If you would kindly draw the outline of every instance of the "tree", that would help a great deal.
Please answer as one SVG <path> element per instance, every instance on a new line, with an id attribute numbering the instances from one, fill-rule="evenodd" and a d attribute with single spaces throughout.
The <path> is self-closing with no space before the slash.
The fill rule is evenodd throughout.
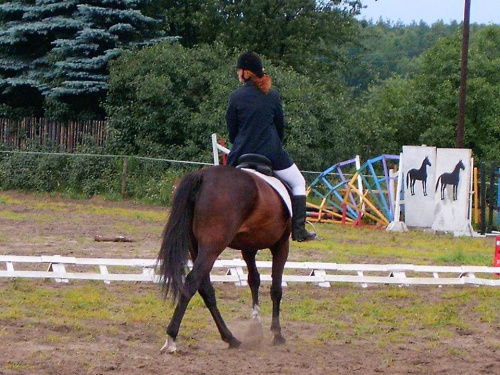
<path id="1" fill-rule="evenodd" d="M 169 35 L 178 35 L 183 46 L 190 48 L 198 44 L 220 42 L 230 48 L 241 52 L 248 49 L 255 51 L 271 60 L 275 65 L 289 65 L 300 73 L 316 74 L 318 69 L 329 71 L 345 68 L 346 64 L 344 46 L 355 38 L 357 24 L 352 17 L 359 12 L 361 1 L 333 0 L 335 1 L 297 0 L 282 1 L 278 0 L 255 0 L 250 2 L 243 0 L 230 1 L 222 0 L 164 0 Z"/>
<path id="2" fill-rule="evenodd" d="M 456 22 L 446 25 L 440 21 L 429 26 L 423 22 L 406 25 L 399 23 L 384 22 L 380 20 L 375 23 L 363 21 L 359 23 L 362 26 L 358 40 L 349 49 L 349 57 L 354 65 L 348 76 L 348 83 L 357 89 L 357 94 L 365 91 L 372 82 L 379 82 L 390 78 L 395 74 L 405 77 L 414 77 L 419 72 L 421 56 L 424 52 L 436 44 L 439 38 L 450 36 L 458 30 L 459 26 Z"/>
<path id="3" fill-rule="evenodd" d="M 378 85 L 372 85 L 369 89 L 360 99 L 359 110 L 353 117 L 351 126 L 356 135 L 358 142 L 355 147 L 363 159 L 374 157 L 383 154 L 400 154 L 402 145 L 414 144 L 419 141 L 419 137 L 423 130 L 421 126 L 422 122 L 421 117 L 425 112 L 416 99 L 415 84 L 414 80 L 406 79 L 395 75 Z"/>
<path id="4" fill-rule="evenodd" d="M 466 108 L 465 139 L 469 147 L 473 149 L 476 156 L 482 160 L 500 162 L 500 73 L 498 68 L 500 64 L 500 26 L 491 25 L 483 28 L 473 35 L 471 39 L 467 96 Z"/>
<path id="5" fill-rule="evenodd" d="M 225 131 L 224 114 L 229 92 L 237 86 L 234 71 L 234 57 L 229 57 L 225 49 L 219 46 L 215 47 L 203 46 L 187 49 L 177 44 L 162 43 L 139 51 L 125 53 L 111 66 L 110 87 L 107 103 L 107 113 L 111 130 L 110 148 L 114 152 L 190 160 L 197 160 L 203 152 L 210 149 L 210 134 L 216 132 L 220 134 Z M 206 153 L 206 157 L 210 160 L 210 153 Z"/>
<path id="6" fill-rule="evenodd" d="M 13 107 L 22 107 L 26 105 L 21 98 L 39 97 L 37 103 L 46 100 L 45 108 L 52 117 L 58 117 L 86 113 L 90 116 L 103 115 L 99 104 L 105 97 L 108 87 L 108 62 L 118 56 L 124 49 L 143 44 L 160 36 L 157 20 L 142 14 L 140 9 L 150 1 L 144 0 L 45 0 L 27 1 L 11 1 L 0 6 L 0 16 L 3 21 L 0 31 L 0 97 L 2 102 Z M 34 114 L 39 115 L 44 109 L 37 106 Z"/>
<path id="7" fill-rule="evenodd" d="M 351 126 L 359 132 L 358 138 L 362 140 L 363 148 L 374 155 L 386 152 L 400 152 L 402 145 L 417 145 L 424 144 L 440 147 L 454 147 L 457 129 L 460 77 L 461 33 L 458 29 L 455 34 L 441 39 L 431 48 L 423 53 L 419 72 L 413 79 L 405 79 L 396 76 L 371 87 L 367 94 L 361 97 L 360 111 L 354 116 Z M 465 147 L 472 149 L 476 160 L 500 161 L 500 153 L 498 147 L 500 140 L 500 75 L 497 68 L 500 63 L 500 26 L 492 25 L 478 29 L 471 38 L 469 57 L 469 66 L 465 130 Z"/>

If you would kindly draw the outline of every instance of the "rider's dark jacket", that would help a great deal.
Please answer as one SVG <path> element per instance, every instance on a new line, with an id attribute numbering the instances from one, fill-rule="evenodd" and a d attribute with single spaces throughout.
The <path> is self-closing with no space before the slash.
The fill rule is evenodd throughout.
<path id="1" fill-rule="evenodd" d="M 229 139 L 233 145 L 227 160 L 227 165 L 236 165 L 240 156 L 247 153 L 253 153 L 263 155 L 270 159 L 274 170 L 281 170 L 292 166 L 293 161 L 283 148 L 282 142 L 284 134 L 285 123 L 282 104 L 278 92 L 272 88 L 267 95 L 263 92 L 250 80 L 230 94 L 226 117 Z"/>

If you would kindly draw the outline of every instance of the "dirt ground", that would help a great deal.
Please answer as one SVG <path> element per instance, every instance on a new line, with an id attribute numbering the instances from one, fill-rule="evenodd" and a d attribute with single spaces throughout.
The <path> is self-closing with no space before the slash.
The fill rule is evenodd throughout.
<path id="1" fill-rule="evenodd" d="M 318 329 L 313 323 L 283 320 L 284 335 L 288 340 L 284 346 L 272 346 L 268 320 L 264 322 L 264 337 L 260 344 L 246 346 L 237 350 L 228 350 L 213 327 L 208 333 L 194 333 L 190 338 L 181 333 L 178 341 L 179 351 L 174 355 L 160 355 L 164 327 L 159 324 L 119 322 L 108 328 L 99 320 L 87 322 L 86 332 L 61 324 L 54 325 L 42 317 L 34 324 L 33 316 L 20 318 L 0 320 L 0 374 L 243 374 L 412 374 L 495 374 L 500 372 L 500 345 L 498 328 L 481 323 L 468 330 L 431 344 L 428 334 L 416 335 L 404 341 L 382 346 L 368 334 L 350 339 L 311 340 Z M 131 202 L 109 202 L 99 199 L 80 201 L 58 198 L 41 197 L 15 192 L 1 192 L 0 198 L 0 237 L 0 255 L 56 255 L 86 257 L 155 258 L 166 215 L 165 208 L 140 206 Z M 246 333 L 249 323 L 240 317 L 227 323 L 244 342 L 249 339 Z M 333 291 L 307 285 L 302 291 L 317 299 L 328 299 Z M 63 285 L 50 281 L 34 281 L 35 285 L 51 289 L 68 289 L 81 281 Z M 128 236 L 134 242 L 95 242 L 96 236 Z M 121 293 L 129 293 L 132 288 L 113 283 L 105 288 L 119 297 Z M 132 287 L 141 295 L 158 289 L 156 285 L 136 284 Z M 237 286 L 217 284 L 216 289 L 238 297 Z M 421 288 L 421 292 L 431 298 L 440 298 L 439 288 Z M 354 285 L 347 290 L 358 290 L 361 298 L 372 291 Z M 0 289 L 7 287 L 12 280 L 0 279 Z M 247 300 L 241 314 L 245 314 L 249 304 Z M 46 337 L 58 337 L 52 341 Z"/>

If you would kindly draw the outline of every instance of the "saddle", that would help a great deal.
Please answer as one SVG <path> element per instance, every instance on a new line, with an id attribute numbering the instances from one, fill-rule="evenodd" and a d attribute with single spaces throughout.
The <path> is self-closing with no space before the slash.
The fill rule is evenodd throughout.
<path id="1" fill-rule="evenodd" d="M 288 214 L 292 217 L 292 210 L 291 197 L 292 195 L 290 186 L 284 181 L 274 174 L 270 160 L 266 157 L 258 154 L 243 154 L 238 160 L 238 164 L 235 168 L 242 169 L 246 169 L 250 174 L 253 171 L 260 173 L 259 177 L 265 180 L 280 196 L 288 210 Z"/>
<path id="2" fill-rule="evenodd" d="M 235 167 L 239 169 L 243 168 L 255 170 L 267 176 L 274 176 L 271 161 L 266 157 L 262 155 L 256 154 L 243 154 L 238 160 L 238 165 Z"/>

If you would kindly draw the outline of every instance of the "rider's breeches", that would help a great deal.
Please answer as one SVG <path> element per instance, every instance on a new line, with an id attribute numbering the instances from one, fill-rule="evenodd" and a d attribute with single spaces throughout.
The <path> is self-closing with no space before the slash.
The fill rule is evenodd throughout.
<path id="1" fill-rule="evenodd" d="M 274 171 L 277 176 L 288 184 L 292 190 L 292 194 L 295 196 L 305 196 L 306 194 L 305 184 L 305 180 L 295 163 L 292 166 L 286 169 L 280 170 L 276 170 Z"/>

